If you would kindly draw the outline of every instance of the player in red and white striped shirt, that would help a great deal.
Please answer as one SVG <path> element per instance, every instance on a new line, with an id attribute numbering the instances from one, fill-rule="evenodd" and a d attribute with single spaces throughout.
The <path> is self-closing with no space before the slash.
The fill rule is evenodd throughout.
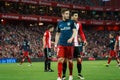
<path id="1" fill-rule="evenodd" d="M 48 30 L 45 31 L 43 38 L 43 46 L 45 58 L 45 67 L 44 71 L 47 72 L 53 72 L 53 70 L 51 68 L 51 42 L 52 44 L 51 37 L 51 32 L 55 31 L 54 30 L 54 26 L 50 25 L 48 25 Z"/>
<path id="2" fill-rule="evenodd" d="M 74 54 L 73 52 L 74 58 L 78 59 L 77 60 L 77 64 L 78 76 L 80 79 L 84 79 L 85 78 L 81 75 L 82 65 L 82 61 L 80 53 L 81 53 L 80 49 L 80 45 L 79 42 L 80 42 L 78 38 L 79 38 L 79 35 L 82 41 L 83 43 L 84 41 L 84 45 L 88 45 L 87 44 L 86 38 L 82 29 L 82 25 L 81 22 L 78 21 L 78 12 L 72 12 L 71 15 L 71 19 L 75 21 L 76 28 L 77 30 L 77 34 L 74 39 Z M 63 66 L 63 75 L 62 79 L 65 80 L 66 69 L 67 67 L 67 63 L 68 62 L 64 61 Z"/>

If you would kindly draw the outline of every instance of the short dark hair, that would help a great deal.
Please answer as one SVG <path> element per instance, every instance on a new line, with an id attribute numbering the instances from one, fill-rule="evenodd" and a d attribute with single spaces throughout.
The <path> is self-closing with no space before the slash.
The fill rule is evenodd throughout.
<path id="1" fill-rule="evenodd" d="M 51 27 L 55 27 L 51 24 L 49 24 L 48 27 L 48 29 L 53 28 Z"/>
<path id="2" fill-rule="evenodd" d="M 114 37 L 116 35 L 114 33 L 110 33 L 110 35 Z"/>
<path id="3" fill-rule="evenodd" d="M 61 14 L 65 13 L 67 11 L 71 11 L 69 9 L 65 8 L 61 10 Z"/>
<path id="4" fill-rule="evenodd" d="M 72 11 L 71 14 L 72 17 L 74 14 L 78 14 L 78 11 Z"/>

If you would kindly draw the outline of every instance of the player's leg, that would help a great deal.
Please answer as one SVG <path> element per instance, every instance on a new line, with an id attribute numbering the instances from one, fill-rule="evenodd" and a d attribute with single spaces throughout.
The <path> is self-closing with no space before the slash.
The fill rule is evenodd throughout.
<path id="1" fill-rule="evenodd" d="M 119 62 L 118 66 L 120 67 L 120 45 L 119 47 L 118 56 Z"/>
<path id="2" fill-rule="evenodd" d="M 64 56 L 65 52 L 64 54 L 65 51 L 64 46 L 58 46 L 57 52 L 58 62 L 58 67 L 57 65 L 58 71 L 58 76 L 57 80 L 62 80 L 62 74 L 63 68 Z"/>
<path id="3" fill-rule="evenodd" d="M 84 78 L 81 73 L 82 69 L 82 60 L 81 55 L 82 55 L 80 51 L 80 48 L 79 47 L 75 47 L 74 50 L 74 57 L 76 58 L 77 62 L 77 66 L 78 74 L 78 78 L 83 79 L 84 79 Z"/>
<path id="4" fill-rule="evenodd" d="M 27 51 L 26 50 L 25 55 L 29 63 L 32 64 L 31 60 L 29 56 L 29 52 Z"/>
<path id="5" fill-rule="evenodd" d="M 114 53 L 114 51 L 110 50 L 110 51 L 107 64 L 106 67 L 108 67 L 112 59 L 112 57 Z"/>
<path id="6" fill-rule="evenodd" d="M 66 79 L 66 75 L 67 65 L 67 59 L 65 59 L 63 63 L 63 73 L 62 80 L 65 80 Z"/>
<path id="7" fill-rule="evenodd" d="M 23 54 L 20 64 L 21 66 L 23 62 L 24 62 L 26 54 L 24 50 Z"/>
<path id="8" fill-rule="evenodd" d="M 120 62 L 120 49 L 118 52 L 118 57 Z"/>
<path id="9" fill-rule="evenodd" d="M 44 51 L 45 62 L 44 63 L 44 71 L 47 72 L 48 70 L 48 59 L 47 55 L 48 57 L 47 52 L 47 48 L 45 48 Z"/>
<path id="10" fill-rule="evenodd" d="M 120 59 L 120 49 L 118 52 L 118 56 Z"/>
<path id="11" fill-rule="evenodd" d="M 82 62 L 81 58 L 77 58 L 77 65 L 78 75 L 81 74 L 82 66 Z"/>
<path id="12" fill-rule="evenodd" d="M 32 64 L 31 60 L 29 56 L 26 56 L 27 59 L 30 64 L 30 65 L 27 66 L 32 66 Z"/>
<path id="13" fill-rule="evenodd" d="M 51 53 L 51 49 L 49 47 L 47 51 L 48 59 L 48 71 L 50 72 L 54 72 L 51 68 L 51 57 L 52 57 Z"/>
<path id="14" fill-rule="evenodd" d="M 67 52 L 67 57 L 69 61 L 69 80 L 73 80 L 73 75 L 72 77 L 73 73 L 72 75 L 73 71 L 73 59 L 72 61 L 73 57 L 73 47 L 67 47 L 66 54 Z"/>
<path id="15" fill-rule="evenodd" d="M 120 65 L 120 61 L 118 56 L 116 52 L 114 52 L 114 55 L 118 64 L 119 67 Z"/>
<path id="16" fill-rule="evenodd" d="M 25 59 L 25 58 L 24 54 L 21 60 L 20 65 L 22 65 Z"/>
<path id="17" fill-rule="evenodd" d="M 78 78 L 83 79 L 84 79 L 83 75 L 81 74 L 82 68 L 82 58 L 78 57 L 80 58 L 77 58 L 77 66 L 78 74 Z"/>
<path id="18" fill-rule="evenodd" d="M 73 63 L 72 59 L 69 59 L 69 80 L 73 80 L 73 75 L 72 77 L 73 73 L 72 75 L 73 71 Z"/>
<path id="19" fill-rule="evenodd" d="M 63 65 L 64 59 L 65 58 L 58 58 L 58 80 L 60 79 L 63 80 L 61 79 L 62 77 Z"/>

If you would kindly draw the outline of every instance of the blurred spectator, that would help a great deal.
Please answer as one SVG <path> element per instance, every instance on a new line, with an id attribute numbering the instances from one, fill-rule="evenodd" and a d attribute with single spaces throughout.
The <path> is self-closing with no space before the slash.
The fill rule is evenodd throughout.
<path id="1" fill-rule="evenodd" d="M 24 3 L 7 2 L 1 1 L 0 4 L 0 13 L 13 13 L 27 15 L 31 15 L 29 14 L 34 15 L 49 16 L 57 17 L 61 17 L 60 12 L 62 8 L 60 7 L 59 7 L 43 6 L 31 4 L 27 4 L 27 5 Z M 80 17 L 80 19 L 83 20 L 90 20 L 88 19 L 93 20 L 114 20 L 119 21 L 120 19 L 120 12 L 118 11 L 113 11 L 115 12 L 110 11 L 106 12 L 102 11 L 98 11 L 86 10 L 82 10 L 76 9 L 77 12 L 78 10 Z M 50 1 L 54 1 L 66 3 L 75 4 L 83 4 L 83 6 L 88 5 L 93 6 L 91 5 L 95 5 L 96 4 L 91 1 L 93 0 L 83 0 L 85 1 L 79 0 L 49 0 Z M 73 11 L 72 8 L 71 11 Z M 45 0 L 47 1 L 49 1 L 47 0 Z M 101 0 L 97 0 L 99 1 Z"/>
<path id="2" fill-rule="evenodd" d="M 27 35 L 30 42 L 31 47 L 30 54 L 31 58 L 38 58 L 44 55 L 41 53 L 43 52 L 42 49 L 42 40 L 43 34 L 47 27 L 46 26 L 42 26 L 42 27 L 35 25 L 37 26 L 33 26 L 25 25 L 25 23 L 17 24 L 16 26 L 14 23 L 14 25 L 10 23 L 11 24 L 6 24 L 3 28 L 2 26 L 2 31 L 1 31 L 2 33 L 0 34 L 1 38 L 0 51 L 0 58 L 2 58 L 9 57 L 7 58 L 13 57 L 20 58 L 21 52 L 20 48 L 22 43 L 22 41 L 24 37 L 24 35 Z M 114 33 L 117 31 L 101 31 L 89 30 L 85 29 L 85 32 L 84 30 L 88 43 L 88 47 L 87 45 L 86 51 L 84 56 L 89 57 L 93 57 L 98 58 L 96 57 L 101 57 L 105 54 L 108 53 L 108 48 L 106 48 L 106 44 L 107 45 L 109 40 L 108 36 L 109 32 L 114 32 Z M 55 36 L 55 33 L 54 33 L 51 35 Z M 54 40 L 54 39 L 55 38 L 51 39 Z M 51 51 L 54 52 L 53 50 Z M 52 48 L 53 49 L 53 45 Z"/>

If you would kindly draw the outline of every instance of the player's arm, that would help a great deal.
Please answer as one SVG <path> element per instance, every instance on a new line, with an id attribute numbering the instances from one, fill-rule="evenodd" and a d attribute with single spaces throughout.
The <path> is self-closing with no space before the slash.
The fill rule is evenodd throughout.
<path id="1" fill-rule="evenodd" d="M 30 43 L 29 41 L 27 46 L 30 50 L 31 46 Z"/>
<path id="2" fill-rule="evenodd" d="M 52 41 L 50 42 L 53 44 L 56 42 Z"/>
<path id="3" fill-rule="evenodd" d="M 114 49 L 116 52 L 118 42 L 118 38 L 117 36 L 115 44 Z"/>
<path id="4" fill-rule="evenodd" d="M 43 37 L 43 47 L 44 49 L 46 39 L 45 34 L 46 36 L 46 32 Z"/>
<path id="5" fill-rule="evenodd" d="M 79 35 L 81 36 L 82 40 L 85 44 L 85 46 L 88 44 L 86 40 L 86 38 L 82 28 L 82 24 L 80 24 L 79 31 Z"/>
<path id="6" fill-rule="evenodd" d="M 54 47 L 54 51 L 57 52 L 57 45 L 59 40 L 60 34 L 58 31 L 55 36 L 55 42 Z"/>
<path id="7" fill-rule="evenodd" d="M 55 39 L 55 46 L 57 46 L 59 40 L 60 34 L 60 32 L 56 32 Z"/>
<path id="8" fill-rule="evenodd" d="M 69 38 L 67 42 L 70 43 L 72 43 L 73 40 L 77 34 L 77 32 L 76 28 L 74 24 L 74 22 L 72 22 L 72 26 L 71 24 L 72 30 L 73 32 L 71 38 L 70 36 L 70 40 Z"/>
<path id="9" fill-rule="evenodd" d="M 75 37 L 77 32 L 76 29 L 73 29 L 73 33 L 70 39 L 69 38 L 67 42 L 69 43 L 73 43 L 72 42 Z"/>
<path id="10" fill-rule="evenodd" d="M 57 46 L 59 39 L 60 35 L 60 31 L 61 33 L 59 26 L 59 22 L 56 28 L 56 30 L 55 41 L 54 45 Z"/>
<path id="11" fill-rule="evenodd" d="M 59 25 L 58 23 L 56 30 L 55 40 L 54 47 L 54 51 L 56 52 L 57 51 L 57 47 L 60 36 L 60 30 Z"/>
<path id="12" fill-rule="evenodd" d="M 83 53 L 85 53 L 86 44 L 83 42 Z"/>

